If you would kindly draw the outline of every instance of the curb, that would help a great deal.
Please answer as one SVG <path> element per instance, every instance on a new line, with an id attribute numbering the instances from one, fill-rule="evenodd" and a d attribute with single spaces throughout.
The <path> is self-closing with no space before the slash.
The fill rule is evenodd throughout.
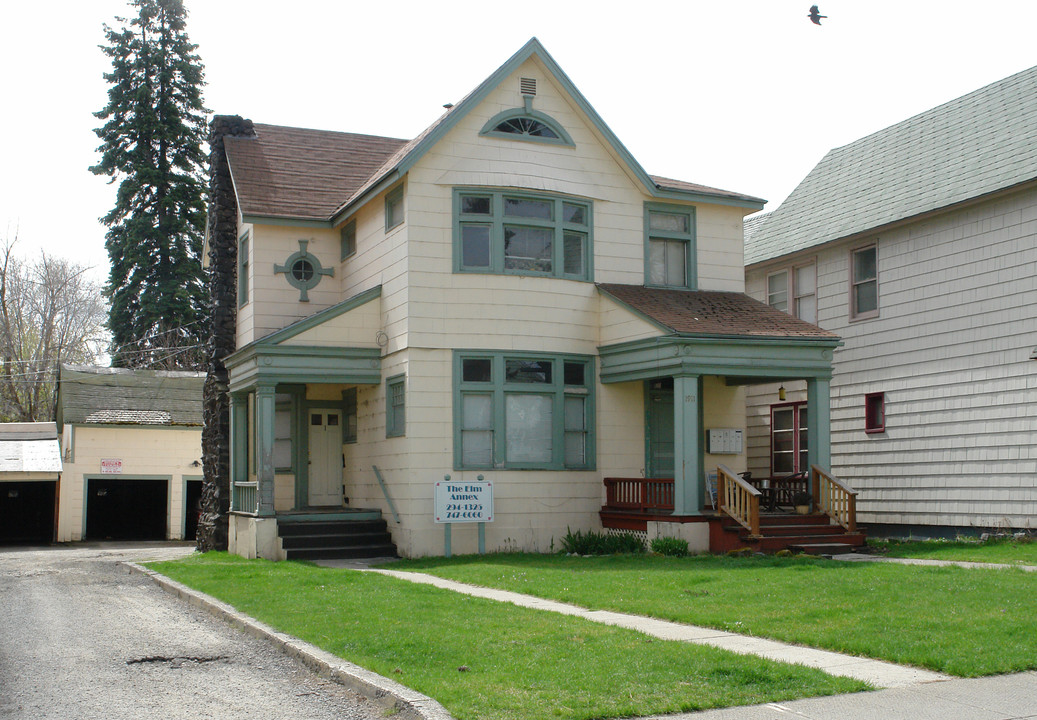
<path id="1" fill-rule="evenodd" d="M 405 720 L 455 720 L 443 706 L 432 698 L 411 689 L 399 683 L 341 659 L 317 647 L 288 634 L 282 633 L 212 597 L 188 587 L 137 563 L 125 561 L 124 565 L 150 578 L 163 589 L 254 637 L 270 641 L 283 652 L 299 661 L 320 676 L 331 680 L 360 694 Z"/>

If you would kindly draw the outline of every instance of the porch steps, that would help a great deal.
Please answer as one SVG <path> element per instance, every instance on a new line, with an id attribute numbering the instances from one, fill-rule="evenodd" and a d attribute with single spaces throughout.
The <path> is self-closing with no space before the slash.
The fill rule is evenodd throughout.
<path id="1" fill-rule="evenodd" d="M 828 555 L 848 553 L 865 544 L 865 534 L 860 532 L 850 533 L 840 526 L 832 524 L 827 516 L 822 514 L 799 515 L 781 514 L 761 514 L 760 538 L 751 538 L 746 530 L 732 519 L 726 518 L 723 524 L 724 532 L 737 534 L 742 544 L 759 552 L 773 553 L 784 549 L 818 555 Z"/>
<path id="2" fill-rule="evenodd" d="M 386 523 L 379 510 L 364 511 L 350 511 L 339 513 L 298 513 L 278 516 L 278 532 L 287 560 L 352 559 L 379 557 L 396 557 L 397 553 Z"/>

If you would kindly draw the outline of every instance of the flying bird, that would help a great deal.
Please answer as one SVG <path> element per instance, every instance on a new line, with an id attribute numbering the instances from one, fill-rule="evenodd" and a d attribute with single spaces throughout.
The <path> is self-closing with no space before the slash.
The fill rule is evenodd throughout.
<path id="1" fill-rule="evenodd" d="M 820 19 L 825 18 L 828 16 L 820 15 L 818 5 L 813 5 L 810 9 L 808 16 L 814 24 L 821 25 Z"/>

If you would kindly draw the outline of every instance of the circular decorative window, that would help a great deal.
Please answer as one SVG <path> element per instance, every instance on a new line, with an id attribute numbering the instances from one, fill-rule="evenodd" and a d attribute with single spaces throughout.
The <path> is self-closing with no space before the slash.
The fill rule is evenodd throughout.
<path id="1" fill-rule="evenodd" d="M 301 282 L 307 282 L 314 277 L 314 268 L 312 263 L 307 259 L 299 258 L 291 265 L 291 273 L 294 278 Z"/>
<path id="2" fill-rule="evenodd" d="M 317 257 L 309 253 L 307 249 L 309 240 L 299 240 L 299 251 L 289 256 L 284 264 L 275 264 L 274 273 L 283 273 L 289 284 L 300 290 L 300 302 L 309 302 L 308 291 L 316 287 L 324 275 L 333 276 L 333 268 L 324 268 Z"/>

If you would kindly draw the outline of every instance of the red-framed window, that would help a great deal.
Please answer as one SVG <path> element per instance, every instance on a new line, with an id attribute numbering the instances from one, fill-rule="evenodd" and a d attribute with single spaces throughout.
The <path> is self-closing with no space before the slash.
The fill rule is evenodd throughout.
<path id="1" fill-rule="evenodd" d="M 865 394 L 865 433 L 881 433 L 885 431 L 885 396 L 883 392 Z"/>
<path id="2" fill-rule="evenodd" d="M 802 472 L 808 470 L 807 413 L 807 402 L 794 402 L 771 405 L 771 475 L 777 476 Z"/>

